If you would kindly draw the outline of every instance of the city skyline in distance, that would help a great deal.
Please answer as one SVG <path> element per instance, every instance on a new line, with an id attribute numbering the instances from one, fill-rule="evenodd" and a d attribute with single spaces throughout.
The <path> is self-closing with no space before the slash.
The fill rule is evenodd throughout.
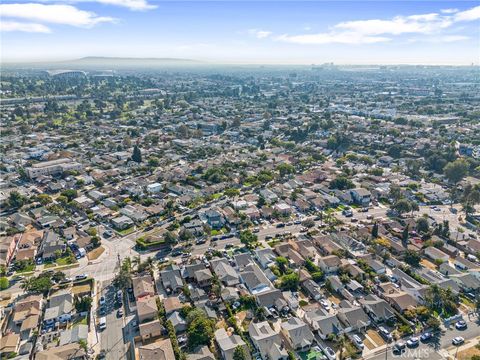
<path id="1" fill-rule="evenodd" d="M 249 1 L 245 2 L 231 1 L 203 2 L 128 0 L 57 0 L 28 1 L 7 1 L 0 5 L 2 62 L 59 62 L 91 57 L 185 59 L 208 64 L 291 64 L 306 65 L 333 62 L 337 64 L 376 64 L 479 65 L 480 7 L 477 2 L 459 1 L 424 2 L 356 1 L 265 2 Z"/>

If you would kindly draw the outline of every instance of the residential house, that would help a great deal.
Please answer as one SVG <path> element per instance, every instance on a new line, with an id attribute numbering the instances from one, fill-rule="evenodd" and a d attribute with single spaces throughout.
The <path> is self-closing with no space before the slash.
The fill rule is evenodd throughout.
<path id="1" fill-rule="evenodd" d="M 337 316 L 343 325 L 345 332 L 357 331 L 364 330 L 370 325 L 371 321 L 370 319 L 363 309 L 360 307 L 355 306 L 348 303 L 347 307 L 343 307 L 338 310 Z"/>
<path id="2" fill-rule="evenodd" d="M 281 327 L 281 332 L 288 343 L 294 350 L 301 351 L 305 351 L 309 349 L 315 342 L 315 338 L 312 332 L 309 328 L 307 324 L 300 319 L 296 317 L 291 317 L 288 321 L 282 322 Z"/>
<path id="3" fill-rule="evenodd" d="M 424 251 L 424 254 L 431 259 L 435 261 L 437 261 L 448 262 L 449 258 L 449 255 L 437 248 L 432 246 L 428 246 Z"/>
<path id="4" fill-rule="evenodd" d="M 229 264 L 227 260 L 223 259 L 220 259 L 211 261 L 211 267 L 217 276 L 220 281 L 226 286 L 234 286 L 240 283 L 240 277 L 237 271 Z"/>
<path id="5" fill-rule="evenodd" d="M 183 290 L 183 283 L 181 273 L 179 268 L 175 265 L 171 265 L 160 272 L 161 281 L 164 288 L 168 293 L 178 294 L 179 292 Z"/>
<path id="6" fill-rule="evenodd" d="M 327 275 L 333 274 L 337 273 L 339 268 L 341 264 L 341 261 L 339 257 L 335 255 L 328 255 L 330 256 L 321 257 L 319 260 L 319 265 L 322 271 Z"/>
<path id="7" fill-rule="evenodd" d="M 45 231 L 43 237 L 38 253 L 44 261 L 49 260 L 56 259 L 58 252 L 62 253 L 66 250 L 66 246 L 65 242 L 61 239 L 59 237 L 56 233 L 51 230 L 47 230 L 49 231 Z"/>
<path id="8" fill-rule="evenodd" d="M 138 360 L 170 360 L 175 358 L 172 345 L 170 339 L 162 339 L 143 345 L 137 347 L 139 348 L 135 351 L 138 352 Z"/>
<path id="9" fill-rule="evenodd" d="M 155 293 L 154 287 L 154 283 L 152 277 L 149 275 L 140 275 L 142 276 L 137 276 L 132 278 L 132 284 L 134 295 L 137 300 L 143 297 L 150 296 L 150 297 L 154 297 Z"/>
<path id="10" fill-rule="evenodd" d="M 393 308 L 384 300 L 375 295 L 367 295 L 364 299 L 358 300 L 362 306 L 364 310 L 370 317 L 374 322 L 379 323 L 386 321 L 393 320 L 395 319 L 395 312 Z"/>
<path id="11" fill-rule="evenodd" d="M 256 349 L 260 352 L 261 356 L 263 360 L 269 359 L 284 360 L 288 359 L 288 354 L 285 348 L 283 348 L 279 334 L 275 331 L 273 329 L 267 321 L 262 322 L 258 323 L 251 322 L 249 326 L 249 334 Z"/>
<path id="12" fill-rule="evenodd" d="M 340 322 L 336 315 L 330 314 L 326 311 L 320 308 L 316 308 L 305 312 L 304 319 L 314 332 L 316 332 L 323 340 L 327 339 L 330 335 L 341 335 L 344 331 L 343 326 Z"/>
<path id="13" fill-rule="evenodd" d="M 252 359 L 250 356 L 250 351 L 246 343 L 242 339 L 239 335 L 228 333 L 223 327 L 215 331 L 215 339 L 219 348 L 223 360 L 233 360 L 234 350 L 239 346 L 243 347 L 248 360 Z"/>
<path id="14" fill-rule="evenodd" d="M 44 324 L 51 325 L 57 322 L 63 323 L 71 320 L 73 309 L 73 296 L 69 289 L 65 289 L 67 290 L 62 290 L 50 296 L 47 307 L 45 311 L 44 318 Z"/>
<path id="15" fill-rule="evenodd" d="M 156 302 L 156 296 L 146 295 L 145 296 L 138 298 L 136 303 L 138 322 L 141 323 L 154 320 L 154 319 L 158 318 L 158 308 Z"/>

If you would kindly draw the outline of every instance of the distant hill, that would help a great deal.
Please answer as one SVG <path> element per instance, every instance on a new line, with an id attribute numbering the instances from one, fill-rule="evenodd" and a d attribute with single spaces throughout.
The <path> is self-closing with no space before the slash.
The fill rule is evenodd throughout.
<path id="1" fill-rule="evenodd" d="M 179 65 L 190 65 L 201 64 L 202 62 L 197 60 L 177 58 L 137 58 L 115 57 L 96 57 L 93 56 L 70 60 L 59 62 L 63 64 L 82 66 L 87 66 L 126 67 L 148 66 Z"/>

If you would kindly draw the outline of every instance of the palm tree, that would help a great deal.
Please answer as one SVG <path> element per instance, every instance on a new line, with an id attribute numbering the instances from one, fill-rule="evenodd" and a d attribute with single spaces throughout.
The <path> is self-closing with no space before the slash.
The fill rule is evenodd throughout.
<path id="1" fill-rule="evenodd" d="M 132 262 L 132 265 L 138 269 L 141 264 L 141 259 L 139 255 L 138 255 L 133 258 L 131 264 Z"/>
<path id="2" fill-rule="evenodd" d="M 339 345 L 339 351 L 340 351 L 339 355 L 339 359 L 342 360 L 344 359 L 344 348 L 346 344 L 346 338 L 344 335 L 340 335 L 339 337 L 338 335 L 337 341 Z"/>

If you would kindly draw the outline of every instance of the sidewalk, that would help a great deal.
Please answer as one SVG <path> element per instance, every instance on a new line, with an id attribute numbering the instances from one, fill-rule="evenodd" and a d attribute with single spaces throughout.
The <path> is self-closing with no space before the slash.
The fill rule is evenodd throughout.
<path id="1" fill-rule="evenodd" d="M 475 346 L 480 343 L 480 336 L 466 340 L 464 345 L 460 346 L 458 348 L 452 345 L 445 349 L 441 349 L 439 352 L 444 358 L 449 359 L 459 359 L 463 358 L 464 359 L 471 358 L 474 354 L 480 355 L 480 349 L 475 349 Z M 471 349 L 471 352 L 467 351 Z"/>

